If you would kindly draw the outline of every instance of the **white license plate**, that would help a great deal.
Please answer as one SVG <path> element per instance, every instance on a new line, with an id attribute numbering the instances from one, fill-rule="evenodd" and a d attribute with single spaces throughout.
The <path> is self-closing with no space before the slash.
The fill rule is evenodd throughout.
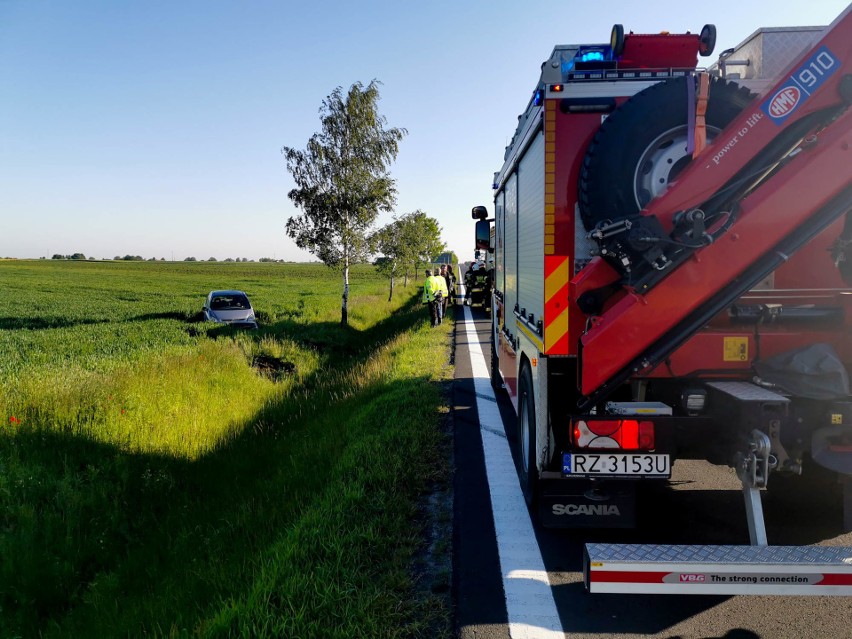
<path id="1" fill-rule="evenodd" d="M 634 476 L 667 478 L 671 476 L 671 469 L 670 456 L 666 454 L 638 453 L 563 453 L 563 476 L 606 476 L 627 477 Z"/>

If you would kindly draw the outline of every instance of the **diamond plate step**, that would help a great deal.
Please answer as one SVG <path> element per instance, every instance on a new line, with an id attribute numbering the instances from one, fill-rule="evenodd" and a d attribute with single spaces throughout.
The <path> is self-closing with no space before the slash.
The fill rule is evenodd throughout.
<path id="1" fill-rule="evenodd" d="M 852 595 L 852 547 L 819 546 L 655 545 L 590 543 L 585 545 L 584 576 L 587 590 L 592 593 L 708 594 L 811 595 Z"/>

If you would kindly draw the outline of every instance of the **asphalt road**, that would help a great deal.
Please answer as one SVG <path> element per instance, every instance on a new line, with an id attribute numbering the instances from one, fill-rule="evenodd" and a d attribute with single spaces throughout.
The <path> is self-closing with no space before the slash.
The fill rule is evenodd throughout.
<path id="1" fill-rule="evenodd" d="M 751 639 L 756 637 L 778 639 L 852 639 L 852 598 L 813 596 L 735 596 L 586 594 L 582 584 L 582 549 L 585 542 L 725 544 L 748 544 L 748 534 L 740 484 L 732 469 L 694 461 L 678 461 L 669 484 L 643 493 L 639 502 L 640 526 L 634 531 L 574 531 L 542 529 L 534 520 L 532 524 L 558 614 L 558 622 L 565 637 L 638 637 Z M 470 355 L 470 341 L 462 318 L 456 324 L 456 375 L 453 394 L 455 431 L 454 584 L 457 635 L 462 639 L 487 639 L 544 636 L 515 623 L 510 628 L 488 481 Z M 852 534 L 841 532 L 838 491 L 824 490 L 816 494 L 797 491 L 781 495 L 765 495 L 764 507 L 768 537 L 771 545 L 819 544 L 852 546 Z M 516 418 L 504 392 L 496 397 L 504 429 L 502 434 L 516 458 Z M 487 363 L 489 354 L 488 319 L 478 308 L 472 314 L 479 345 Z M 480 404 L 491 400 L 480 395 Z"/>

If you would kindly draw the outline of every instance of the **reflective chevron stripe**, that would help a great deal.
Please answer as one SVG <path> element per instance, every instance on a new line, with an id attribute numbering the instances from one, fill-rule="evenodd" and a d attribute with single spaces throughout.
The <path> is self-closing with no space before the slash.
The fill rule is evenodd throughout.
<path id="1" fill-rule="evenodd" d="M 552 355 L 568 354 L 568 295 L 569 271 L 570 259 L 566 256 L 545 256 L 545 301 L 544 316 L 545 336 L 545 354 Z"/>

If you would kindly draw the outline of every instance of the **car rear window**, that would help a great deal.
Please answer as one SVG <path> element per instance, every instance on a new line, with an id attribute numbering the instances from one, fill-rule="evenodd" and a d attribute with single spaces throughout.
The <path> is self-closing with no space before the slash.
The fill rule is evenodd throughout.
<path id="1" fill-rule="evenodd" d="M 211 302 L 211 309 L 216 310 L 233 310 L 246 309 L 250 308 L 249 300 L 244 295 L 233 295 L 229 296 L 215 296 Z"/>

